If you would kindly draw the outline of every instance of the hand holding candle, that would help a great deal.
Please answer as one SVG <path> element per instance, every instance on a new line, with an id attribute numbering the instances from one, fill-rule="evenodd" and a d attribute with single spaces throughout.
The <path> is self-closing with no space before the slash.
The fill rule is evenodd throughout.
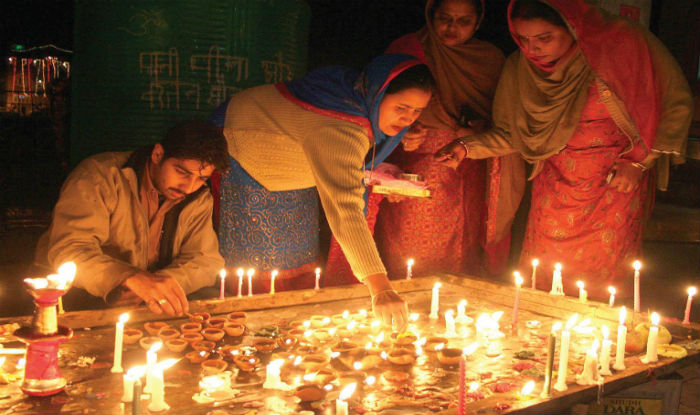
<path id="1" fill-rule="evenodd" d="M 128 321 L 129 317 L 129 313 L 124 313 L 120 315 L 119 320 L 116 324 L 115 340 L 114 351 L 114 357 L 113 366 L 111 370 L 112 373 L 123 373 L 122 362 L 123 339 L 124 325 Z"/>
<path id="2" fill-rule="evenodd" d="M 684 317 L 683 324 L 690 324 L 690 315 L 692 303 L 692 298 L 696 295 L 697 291 L 695 287 L 689 287 L 687 291 L 688 295 L 688 297 L 686 305 Z"/>

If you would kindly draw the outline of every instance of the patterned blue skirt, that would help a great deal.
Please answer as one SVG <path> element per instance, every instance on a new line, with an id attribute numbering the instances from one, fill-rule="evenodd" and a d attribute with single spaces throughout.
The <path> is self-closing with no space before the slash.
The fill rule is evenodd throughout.
<path id="1" fill-rule="evenodd" d="M 221 179 L 219 239 L 221 253 L 225 260 L 227 267 L 254 267 L 261 274 L 266 275 L 273 269 L 279 269 L 280 277 L 294 270 L 304 272 L 308 267 L 316 264 L 319 252 L 319 212 L 317 191 L 315 187 L 297 190 L 272 192 L 266 189 L 245 171 L 235 159 L 229 157 L 230 168 Z"/>

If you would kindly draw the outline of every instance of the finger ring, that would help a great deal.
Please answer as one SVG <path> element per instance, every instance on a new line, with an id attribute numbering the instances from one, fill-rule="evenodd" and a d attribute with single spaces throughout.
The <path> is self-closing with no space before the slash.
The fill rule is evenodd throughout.
<path id="1" fill-rule="evenodd" d="M 156 302 L 160 305 L 162 305 L 166 303 L 167 301 L 167 300 L 163 298 L 159 300 Z"/>

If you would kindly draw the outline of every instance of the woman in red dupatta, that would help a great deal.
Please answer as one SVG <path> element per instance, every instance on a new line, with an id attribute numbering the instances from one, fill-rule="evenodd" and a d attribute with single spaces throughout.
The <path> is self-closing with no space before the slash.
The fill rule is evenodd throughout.
<path id="1" fill-rule="evenodd" d="M 487 166 L 486 160 L 475 160 L 464 163 L 456 171 L 434 163 L 432 157 L 435 151 L 456 138 L 484 128 L 490 119 L 492 99 L 504 59 L 502 52 L 490 43 L 472 38 L 484 15 L 482 0 L 429 0 L 426 5 L 426 26 L 418 32 L 408 34 L 394 41 L 387 49 L 387 53 L 407 53 L 425 61 L 437 81 L 437 96 L 422 113 L 418 122 L 420 126 L 407 133 L 402 149 L 396 149 L 387 161 L 397 165 L 406 172 L 422 175 L 431 189 L 432 197 L 428 199 L 406 197 L 396 202 L 390 202 L 379 195 L 371 194 L 368 206 L 368 225 L 375 230 L 375 240 L 390 277 L 396 278 L 404 276 L 407 258 L 415 259 L 414 273 L 419 275 L 436 272 L 466 272 L 474 274 L 480 272 L 483 247 Z M 326 273 L 336 279 L 347 280 L 348 267 L 337 266 L 339 262 L 332 246 Z M 505 243 L 493 244 L 491 252 L 499 251 L 491 262 L 502 264 L 507 260 L 509 241 L 507 237 Z"/>
<path id="2" fill-rule="evenodd" d="M 494 103 L 494 127 L 486 133 L 457 140 L 439 151 L 435 158 L 452 167 L 465 157 L 482 158 L 516 151 L 532 165 L 532 202 L 520 264 L 521 269 L 527 268 L 534 257 L 541 262 L 537 288 L 549 289 L 551 270 L 557 261 L 564 266 L 564 292 L 574 294 L 577 280 L 583 280 L 592 298 L 605 298 L 608 285 L 614 285 L 623 296 L 631 295 L 631 263 L 640 255 L 642 222 L 653 188 L 654 177 L 649 169 L 656 163 L 660 189 L 666 187 L 669 160 L 682 163 L 693 101 L 688 86 L 678 66 L 663 45 L 646 30 L 631 22 L 610 15 L 579 0 L 515 0 L 508 6 L 509 29 L 520 49 L 508 58 L 498 86 Z"/>

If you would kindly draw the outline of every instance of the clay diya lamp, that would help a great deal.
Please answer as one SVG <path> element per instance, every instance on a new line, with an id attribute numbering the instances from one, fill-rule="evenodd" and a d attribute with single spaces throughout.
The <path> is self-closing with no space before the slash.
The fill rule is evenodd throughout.
<path id="1" fill-rule="evenodd" d="M 297 328 L 294 328 L 289 330 L 285 333 L 288 335 L 294 336 L 298 338 L 304 336 L 305 330 Z"/>
<path id="2" fill-rule="evenodd" d="M 255 356 L 236 355 L 238 356 L 234 356 L 233 360 L 237 367 L 242 371 L 246 372 L 250 372 L 254 371 L 256 367 L 260 360 Z"/>
<path id="3" fill-rule="evenodd" d="M 191 346 L 195 351 L 203 351 L 210 352 L 214 349 L 215 345 L 215 343 L 211 341 L 205 341 L 200 341 L 192 343 Z"/>
<path id="4" fill-rule="evenodd" d="M 439 350 L 437 355 L 438 361 L 444 365 L 449 365 L 447 366 L 455 365 L 459 364 L 463 351 L 461 349 L 451 348 L 446 348 Z"/>
<path id="5" fill-rule="evenodd" d="M 301 361 L 298 366 L 305 371 L 316 371 L 321 369 L 330 362 L 327 356 L 322 354 L 311 354 L 303 357 Z"/>
<path id="6" fill-rule="evenodd" d="M 229 313 L 226 317 L 228 321 L 239 324 L 244 325 L 246 324 L 247 320 L 247 314 L 244 312 L 240 311 L 236 311 L 236 312 Z"/>
<path id="7" fill-rule="evenodd" d="M 228 320 L 226 318 L 222 317 L 214 317 L 216 318 L 211 318 L 205 322 L 205 325 L 209 328 L 217 328 L 221 329 Z"/>
<path id="8" fill-rule="evenodd" d="M 331 317 L 331 323 L 336 326 L 343 326 L 347 325 L 349 320 L 346 318 L 341 314 L 337 314 L 332 316 Z"/>
<path id="9" fill-rule="evenodd" d="M 218 359 L 210 359 L 202 362 L 201 361 L 202 373 L 205 376 L 215 375 L 222 372 L 226 369 L 228 365 L 225 361 Z"/>
<path id="10" fill-rule="evenodd" d="M 296 345 L 298 341 L 297 337 L 287 334 L 283 335 L 276 338 L 276 343 L 278 347 L 285 349 L 290 349 Z"/>
<path id="11" fill-rule="evenodd" d="M 398 365 L 407 365 L 412 364 L 415 360 L 415 356 L 414 352 L 408 349 L 398 348 L 393 350 L 388 353 L 387 358 L 391 363 Z"/>
<path id="12" fill-rule="evenodd" d="M 211 316 L 209 313 L 205 312 L 197 312 L 195 313 L 187 314 L 191 322 L 203 323 L 211 318 Z"/>
<path id="13" fill-rule="evenodd" d="M 394 344 L 401 346 L 412 344 L 416 341 L 417 341 L 417 337 L 415 334 L 406 332 L 407 333 L 402 333 L 398 335 L 394 341 Z"/>
<path id="14" fill-rule="evenodd" d="M 340 353 L 344 355 L 356 355 L 362 352 L 362 349 L 355 343 L 349 341 L 343 340 L 330 347 L 332 351 Z"/>
<path id="15" fill-rule="evenodd" d="M 206 340 L 214 342 L 216 342 L 220 340 L 224 337 L 225 333 L 221 328 L 207 328 L 202 331 L 202 334 Z"/>
<path id="16" fill-rule="evenodd" d="M 315 315 L 310 317 L 311 327 L 317 328 L 322 327 L 324 327 L 330 324 L 331 320 L 330 318 L 325 316 L 319 315 Z"/>
<path id="17" fill-rule="evenodd" d="M 161 342 L 163 341 L 159 338 L 154 336 L 151 336 L 147 337 L 142 337 L 139 341 L 140 346 L 145 350 L 150 350 L 154 343 Z"/>
<path id="18" fill-rule="evenodd" d="M 320 343 L 325 343 L 329 341 L 333 338 L 330 333 L 328 329 L 324 328 L 318 328 L 320 329 L 313 330 L 312 335 L 315 340 Z"/>
<path id="19" fill-rule="evenodd" d="M 315 377 L 310 381 L 319 385 L 323 386 L 335 380 L 337 377 L 334 371 L 325 368 L 314 372 L 307 372 L 307 374 L 315 373 Z"/>
<path id="20" fill-rule="evenodd" d="M 448 338 L 437 336 L 427 338 L 424 348 L 425 351 L 430 352 L 436 352 L 441 349 L 447 347 L 448 342 Z"/>
<path id="21" fill-rule="evenodd" d="M 381 376 L 387 383 L 394 384 L 398 384 L 403 383 L 408 381 L 410 377 L 408 373 L 401 371 L 389 370 L 391 371 L 384 371 Z"/>
<path id="22" fill-rule="evenodd" d="M 234 356 L 235 356 L 241 353 L 240 352 L 237 346 L 229 345 L 219 348 L 219 352 L 222 358 L 228 361 L 233 361 Z"/>
<path id="23" fill-rule="evenodd" d="M 194 350 L 196 351 L 191 351 L 186 354 L 185 357 L 186 358 L 192 363 L 197 364 L 207 360 L 210 354 L 208 351 L 198 351 Z"/>
<path id="24" fill-rule="evenodd" d="M 181 353 L 187 347 L 189 343 L 182 339 L 177 338 L 173 339 L 169 339 L 165 341 L 165 345 L 168 350 L 175 353 Z"/>
<path id="25" fill-rule="evenodd" d="M 227 321 L 222 327 L 224 331 L 228 336 L 235 337 L 242 336 L 245 331 L 245 326 L 239 323 L 231 322 L 232 321 Z"/>
<path id="26" fill-rule="evenodd" d="M 180 326 L 180 330 L 183 334 L 186 333 L 199 333 L 202 329 L 202 324 L 197 322 L 187 322 L 189 323 L 185 323 Z"/>
<path id="27" fill-rule="evenodd" d="M 142 331 L 138 329 L 128 328 L 129 329 L 124 329 L 123 336 L 123 340 L 124 344 L 134 344 L 140 340 L 143 336 L 143 332 Z"/>
<path id="28" fill-rule="evenodd" d="M 148 322 L 144 324 L 144 327 L 147 333 L 151 336 L 157 336 L 160 330 L 165 327 L 171 327 L 166 323 L 158 321 L 151 321 L 153 322 Z"/>
<path id="29" fill-rule="evenodd" d="M 336 331 L 335 337 L 338 338 L 345 339 L 349 339 L 353 337 L 353 333 L 349 330 L 345 328 L 341 328 Z"/>
<path id="30" fill-rule="evenodd" d="M 164 342 L 171 339 L 175 339 L 179 337 L 180 337 L 180 332 L 177 330 L 169 326 L 165 327 L 163 327 L 158 333 L 158 337 Z"/>
<path id="31" fill-rule="evenodd" d="M 191 344 L 204 340 L 204 338 L 200 333 L 196 332 L 189 332 L 182 334 L 181 338 Z"/>
<path id="32" fill-rule="evenodd" d="M 364 368 L 374 368 L 382 364 L 385 361 L 380 356 L 375 354 L 364 356 L 361 361 L 363 369 Z"/>
<path id="33" fill-rule="evenodd" d="M 253 345 L 258 352 L 263 353 L 269 353 L 273 351 L 276 347 L 276 342 L 274 339 L 263 337 L 258 337 L 253 339 Z"/>
<path id="34" fill-rule="evenodd" d="M 294 395 L 299 398 L 303 402 L 309 402 L 316 401 L 324 399 L 326 395 L 326 391 L 320 386 L 314 383 L 309 384 L 301 385 L 296 388 Z"/>

